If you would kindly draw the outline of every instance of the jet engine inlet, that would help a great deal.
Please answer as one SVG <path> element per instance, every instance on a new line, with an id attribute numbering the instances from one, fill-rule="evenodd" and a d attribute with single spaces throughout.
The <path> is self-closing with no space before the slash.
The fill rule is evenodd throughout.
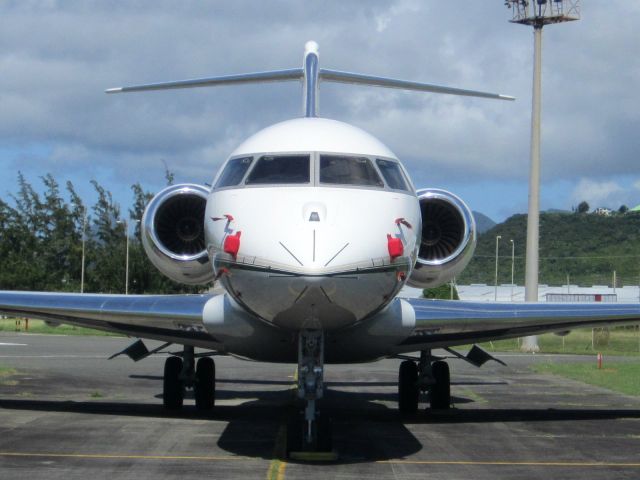
<path id="1" fill-rule="evenodd" d="M 476 239 L 475 222 L 472 212 L 461 199 L 449 192 L 437 189 L 424 189 L 417 192 L 420 205 L 422 221 L 421 238 L 417 262 L 408 282 L 412 286 L 420 288 L 427 288 L 437 286 L 447 282 L 462 271 L 470 260 L 475 249 Z"/>
<path id="2" fill-rule="evenodd" d="M 188 284 L 200 284 L 210 282 L 214 275 L 206 250 L 204 229 L 206 204 L 209 192 L 206 187 L 192 184 L 180 184 L 165 188 L 154 197 L 146 208 L 141 224 L 143 245 L 150 260 L 163 274 L 175 281 Z"/>

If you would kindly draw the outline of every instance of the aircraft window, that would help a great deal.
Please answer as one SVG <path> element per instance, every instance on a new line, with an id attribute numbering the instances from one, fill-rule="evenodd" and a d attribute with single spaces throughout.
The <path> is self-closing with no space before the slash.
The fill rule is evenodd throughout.
<path id="1" fill-rule="evenodd" d="M 309 155 L 288 155 L 286 156 L 264 156 L 259 159 L 247 179 L 246 184 L 301 184 L 310 182 L 310 159 Z"/>
<path id="2" fill-rule="evenodd" d="M 385 160 L 381 159 L 377 159 L 376 162 L 390 189 L 394 189 L 407 191 L 408 187 L 399 165 L 395 162 Z"/>
<path id="3" fill-rule="evenodd" d="M 252 157 L 244 157 L 240 158 L 235 158 L 230 160 L 225 167 L 214 188 L 220 188 L 238 185 L 242 180 L 252 161 Z"/>
<path id="4" fill-rule="evenodd" d="M 383 187 L 384 185 L 369 159 L 364 157 L 357 157 L 330 155 L 320 155 L 320 183 L 347 185 L 361 185 Z"/>

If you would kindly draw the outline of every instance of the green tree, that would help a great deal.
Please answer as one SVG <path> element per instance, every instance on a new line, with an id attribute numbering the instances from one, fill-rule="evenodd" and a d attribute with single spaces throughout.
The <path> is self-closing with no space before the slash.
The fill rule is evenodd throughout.
<path id="1" fill-rule="evenodd" d="M 432 288 L 428 288 L 423 290 L 423 298 L 436 299 L 455 300 L 459 300 L 459 297 L 456 286 L 450 283 L 448 283 Z"/>
<path id="2" fill-rule="evenodd" d="M 590 209 L 590 208 L 589 204 L 585 201 L 581 201 L 583 202 L 580 202 L 577 208 L 577 213 L 582 214 L 588 213 Z"/>

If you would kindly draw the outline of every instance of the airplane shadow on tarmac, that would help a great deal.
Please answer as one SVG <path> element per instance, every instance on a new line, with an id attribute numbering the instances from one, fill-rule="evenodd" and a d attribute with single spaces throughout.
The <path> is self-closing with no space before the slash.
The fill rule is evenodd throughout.
<path id="1" fill-rule="evenodd" d="M 640 418 L 640 411 L 630 410 L 564 409 L 513 409 L 469 408 L 440 411 L 422 410 L 413 415 L 401 415 L 395 407 L 391 408 L 380 402 L 395 402 L 396 394 L 388 388 L 394 384 L 384 383 L 387 391 L 373 392 L 370 387 L 376 385 L 363 382 L 329 382 L 320 408 L 332 418 L 334 448 L 340 455 L 338 463 L 359 463 L 407 457 L 421 450 L 423 446 L 405 425 L 418 424 L 495 423 L 508 422 L 606 420 L 621 418 Z M 238 405 L 217 405 L 212 412 L 199 412 L 188 398 L 183 409 L 175 412 L 166 411 L 160 403 L 144 403 L 95 401 L 73 401 L 22 399 L 0 399 L 0 409 L 73 413 L 82 414 L 130 416 L 145 418 L 179 418 L 187 421 L 208 419 L 228 423 L 217 441 L 218 447 L 235 455 L 272 459 L 279 454 L 277 444 L 285 437 L 282 433 L 288 417 L 295 412 L 293 392 L 290 388 L 276 390 L 233 388 L 234 385 L 280 385 L 279 381 L 241 380 L 218 381 L 217 398 L 220 402 L 239 401 Z M 454 405 L 471 404 L 474 400 L 464 397 L 453 397 Z M 361 387 L 367 387 L 367 391 L 352 391 Z M 291 386 L 286 382 L 282 382 L 282 386 Z M 353 389 L 346 392 L 340 388 Z"/>

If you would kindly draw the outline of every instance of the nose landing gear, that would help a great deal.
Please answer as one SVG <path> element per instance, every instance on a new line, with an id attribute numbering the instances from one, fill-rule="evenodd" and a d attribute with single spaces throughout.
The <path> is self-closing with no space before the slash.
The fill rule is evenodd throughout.
<path id="1" fill-rule="evenodd" d="M 306 402 L 304 410 L 291 418 L 287 430 L 287 448 L 289 455 L 294 457 L 301 452 L 332 452 L 332 435 L 330 418 L 318 410 L 318 401 L 323 397 L 324 337 L 322 330 L 308 329 L 300 332 L 298 342 L 298 364 L 297 395 L 299 399 Z"/>

